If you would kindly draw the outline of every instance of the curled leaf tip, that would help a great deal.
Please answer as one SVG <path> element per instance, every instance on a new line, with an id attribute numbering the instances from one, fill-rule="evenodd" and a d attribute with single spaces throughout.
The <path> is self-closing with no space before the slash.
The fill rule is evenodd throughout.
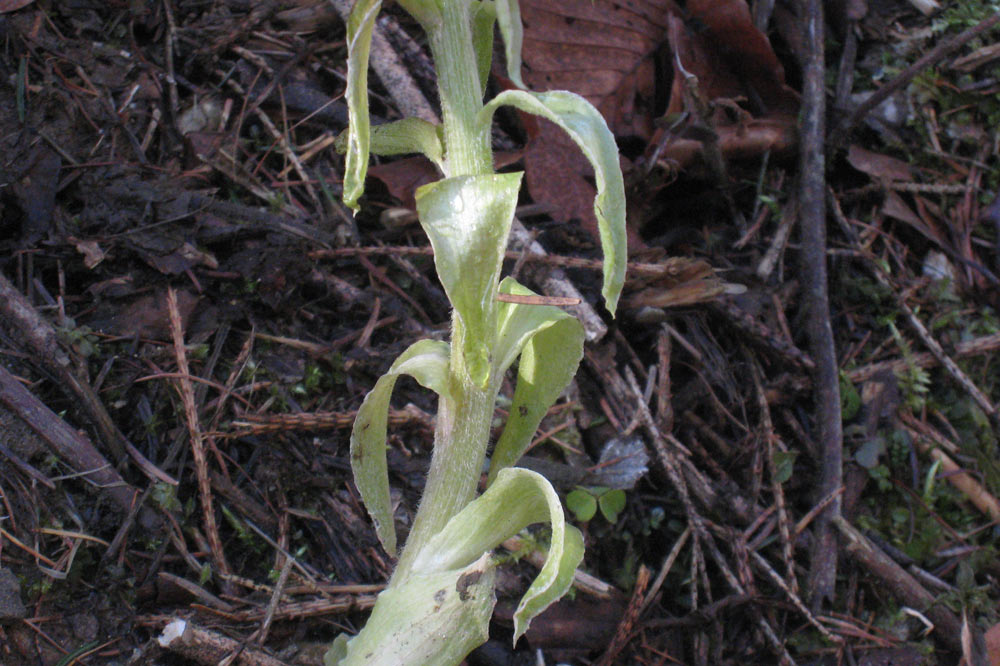
<path id="1" fill-rule="evenodd" d="M 503 105 L 510 105 L 528 113 L 538 115 L 554 123 L 564 130 L 578 146 L 594 168 L 597 191 L 594 206 L 604 258 L 602 293 L 608 310 L 614 315 L 624 282 L 626 265 L 626 224 L 624 183 L 615 139 L 601 113 L 581 96 L 565 91 L 535 93 L 522 90 L 508 90 L 501 93 L 480 111 L 480 121 L 484 126 L 489 124 L 496 109 Z"/>

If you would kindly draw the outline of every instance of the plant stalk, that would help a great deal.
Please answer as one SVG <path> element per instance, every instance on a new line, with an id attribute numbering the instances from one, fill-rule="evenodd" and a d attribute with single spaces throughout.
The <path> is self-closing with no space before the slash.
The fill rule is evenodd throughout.
<path id="1" fill-rule="evenodd" d="M 439 96 L 441 102 L 447 176 L 479 175 L 493 173 L 493 166 L 489 127 L 481 127 L 477 120 L 477 115 L 482 106 L 483 89 L 478 74 L 471 27 L 470 4 L 469 0 L 443 0 L 441 23 L 430 28 L 428 33 L 430 50 L 437 70 Z"/>
<path id="2" fill-rule="evenodd" d="M 456 314 L 452 323 L 450 373 L 452 398 L 442 397 L 439 402 L 431 464 L 422 499 L 412 528 L 389 586 L 408 578 L 415 557 L 428 541 L 474 498 L 484 459 L 499 385 L 491 377 L 485 388 L 477 386 L 470 378 L 462 354 L 465 329 Z M 442 20 L 428 31 L 430 47 L 438 74 L 448 177 L 494 173 L 489 128 L 482 128 L 476 118 L 483 106 L 482 91 L 473 44 L 469 0 L 444 0 L 442 8 Z"/>
<path id="3" fill-rule="evenodd" d="M 497 391 L 492 380 L 484 390 L 470 380 L 466 372 L 460 378 L 453 367 L 452 374 L 453 398 L 442 397 L 439 401 L 431 463 L 421 502 L 412 528 L 389 586 L 403 581 L 408 577 L 413 561 L 426 543 L 446 525 L 450 519 L 474 499 L 489 438 Z M 453 340 L 453 359 L 461 353 Z"/>

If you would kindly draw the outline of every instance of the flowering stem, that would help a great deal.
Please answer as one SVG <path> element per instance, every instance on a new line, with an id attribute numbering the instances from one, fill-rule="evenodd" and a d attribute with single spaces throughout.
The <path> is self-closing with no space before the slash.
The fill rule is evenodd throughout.
<path id="1" fill-rule="evenodd" d="M 413 526 L 390 584 L 407 579 L 414 560 L 427 541 L 442 529 L 448 521 L 474 498 L 484 459 L 499 385 L 490 378 L 485 387 L 478 386 L 470 377 L 462 352 L 465 329 L 460 318 L 453 315 L 451 341 L 450 380 L 452 396 L 442 396 L 439 402 L 431 464 L 423 495 Z M 482 106 L 482 88 L 477 69 L 471 29 L 468 0 L 444 0 L 441 23 L 427 28 L 430 46 L 437 70 L 439 93 L 441 101 L 448 176 L 479 175 L 494 173 L 489 128 L 481 128 L 477 118 Z"/>
<path id="2" fill-rule="evenodd" d="M 493 173 L 489 128 L 480 126 L 476 117 L 482 106 L 483 89 L 477 69 L 468 0 L 445 0 L 443 4 L 441 22 L 428 30 L 430 48 L 438 75 L 438 87 L 441 103 L 448 176 L 477 175 Z"/>

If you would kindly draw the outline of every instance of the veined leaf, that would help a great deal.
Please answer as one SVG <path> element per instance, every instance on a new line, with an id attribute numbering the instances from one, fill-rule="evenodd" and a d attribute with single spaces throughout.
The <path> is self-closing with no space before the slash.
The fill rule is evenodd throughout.
<path id="1" fill-rule="evenodd" d="M 545 478 L 535 472 L 518 468 L 509 468 L 501 471 L 488 490 L 451 519 L 442 531 L 433 537 L 415 558 L 412 572 L 425 574 L 462 567 L 476 559 L 528 525 L 540 522 L 549 522 L 551 527 L 551 541 L 546 562 L 522 599 L 515 613 L 515 642 L 527 629 L 531 619 L 561 597 L 571 585 L 575 569 L 583 558 L 584 545 L 582 534 L 575 527 L 566 524 L 560 500 L 555 490 Z"/>
<path id="2" fill-rule="evenodd" d="M 497 20 L 505 48 L 505 56 L 508 72 L 508 78 L 523 90 L 527 87 L 521 78 L 523 33 L 523 26 L 520 13 L 519 0 L 496 0 L 496 5 Z"/>
<path id="3" fill-rule="evenodd" d="M 396 537 L 393 520 L 386 457 L 386 433 L 390 398 L 396 381 L 401 374 L 407 374 L 415 378 L 421 385 L 438 393 L 443 401 L 451 396 L 448 387 L 449 345 L 442 341 L 422 340 L 413 344 L 395 361 L 386 374 L 380 377 L 360 407 L 351 434 L 351 463 L 355 481 L 364 503 L 373 520 L 377 534 L 386 552 L 396 555 Z"/>
<path id="4" fill-rule="evenodd" d="M 488 639 L 488 626 L 495 602 L 494 590 L 496 570 L 490 554 L 486 553 L 467 567 L 409 577 L 403 584 L 388 588 L 380 594 L 363 632 L 349 641 L 339 637 L 324 659 L 326 666 L 352 666 L 359 663 L 368 666 L 430 665 L 437 666 L 457 665 L 476 647 Z"/>
<path id="5" fill-rule="evenodd" d="M 489 484 L 495 479 L 500 470 L 515 464 L 525 451 L 546 412 L 570 382 L 575 373 L 583 353 L 584 331 L 582 325 L 571 315 L 553 306 L 535 306 L 502 302 L 498 314 L 495 372 L 501 376 L 517 356 L 521 354 L 515 391 L 505 428 L 494 449 L 489 474 Z M 511 278 L 504 278 L 499 291 L 510 294 L 533 295 L 532 291 L 521 285 Z"/>
<path id="6" fill-rule="evenodd" d="M 370 143 L 368 93 L 368 65 L 372 35 L 376 18 L 381 6 L 381 0 L 357 0 L 352 10 L 347 23 L 348 71 L 347 89 L 345 94 L 349 112 L 343 193 L 343 202 L 355 212 L 359 210 L 358 201 L 364 190 L 364 183 L 368 165 Z"/>
<path id="7" fill-rule="evenodd" d="M 614 314 L 625 278 L 626 260 L 625 194 L 617 147 L 613 136 L 601 114 L 588 102 L 578 95 L 564 91 L 536 93 L 519 90 L 510 90 L 500 93 L 480 111 L 479 123 L 488 126 L 496 109 L 503 105 L 510 105 L 526 112 L 541 116 L 561 127 L 580 148 L 594 168 L 597 190 L 594 205 L 604 256 L 602 293 L 609 311 Z"/>
<path id="8" fill-rule="evenodd" d="M 490 377 L 491 364 L 488 351 L 494 334 L 497 285 L 521 182 L 522 173 L 513 173 L 449 178 L 420 187 L 416 194 L 418 217 L 432 244 L 437 274 L 464 328 L 460 351 L 471 378 L 479 387 L 485 387 Z"/>

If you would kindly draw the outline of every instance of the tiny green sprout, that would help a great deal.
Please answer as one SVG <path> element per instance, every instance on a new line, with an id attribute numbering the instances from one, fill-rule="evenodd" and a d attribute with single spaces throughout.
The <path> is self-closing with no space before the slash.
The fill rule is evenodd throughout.
<path id="1" fill-rule="evenodd" d="M 582 488 L 576 488 L 567 495 L 566 500 L 568 508 L 572 511 L 579 522 L 589 522 L 596 515 L 597 507 L 597 499 L 592 493 Z"/>
<path id="2" fill-rule="evenodd" d="M 261 552 L 262 543 L 256 534 L 247 528 L 243 521 L 239 518 L 223 504 L 221 507 L 225 520 L 235 532 L 240 542 L 248 549 L 252 552 Z"/>
<path id="3" fill-rule="evenodd" d="M 649 512 L 648 516 L 645 519 L 642 532 L 646 536 L 648 536 L 659 529 L 666 519 L 666 513 L 662 506 L 654 506 Z"/>
<path id="4" fill-rule="evenodd" d="M 854 385 L 848 378 L 845 372 L 841 370 L 840 375 L 841 415 L 843 421 L 849 421 L 855 418 L 859 412 L 861 407 L 861 397 Z"/>
<path id="5" fill-rule="evenodd" d="M 559 496 L 545 477 L 514 465 L 529 446 L 542 418 L 572 380 L 583 353 L 584 331 L 578 320 L 554 306 L 532 304 L 534 292 L 501 273 L 523 174 L 494 172 L 490 130 L 494 114 L 503 105 L 546 118 L 566 132 L 593 166 L 596 189 L 594 209 L 605 260 L 601 295 L 613 315 L 624 282 L 626 251 L 624 184 L 614 138 L 601 114 L 581 96 L 566 92 L 530 92 L 519 75 L 523 33 L 517 0 L 398 0 L 424 30 L 436 69 L 442 124 L 408 118 L 371 128 L 368 110 L 368 59 L 381 0 L 357 0 L 347 21 L 349 127 L 336 143 L 345 156 L 343 200 L 354 212 L 359 210 L 370 155 L 424 154 L 444 176 L 415 192 L 418 221 L 430 240 L 436 272 L 453 309 L 450 341 L 418 340 L 400 355 L 365 397 L 352 430 L 350 454 L 355 483 L 385 551 L 398 555 L 386 453 L 388 411 L 395 382 L 405 374 L 439 395 L 433 453 L 421 502 L 391 579 L 379 597 L 363 630 L 354 637 L 339 636 L 324 657 L 325 665 L 456 665 L 488 637 L 498 562 L 492 549 L 529 525 L 546 522 L 551 530 L 546 561 L 514 612 L 514 641 L 524 634 L 531 620 L 568 591 L 583 554 L 583 534 L 566 522 Z M 517 378 L 505 425 L 493 449 L 485 493 L 477 495 L 498 395 L 508 370 L 515 366 Z M 503 38 L 509 77 L 516 87 L 484 102 L 496 26 Z M 616 519 L 625 502 L 611 490 L 595 500 L 606 517 Z"/>
<path id="6" fill-rule="evenodd" d="M 580 522 L 588 522 L 595 516 L 598 509 L 600 509 L 601 514 L 610 524 L 615 524 L 626 505 L 626 495 L 624 490 L 601 487 L 578 487 L 566 495 L 566 504 Z"/>
<path id="7" fill-rule="evenodd" d="M 776 198 L 773 196 L 765 194 L 761 194 L 758 198 L 759 202 L 770 210 L 773 215 L 779 215 L 781 211 L 780 205 Z"/>
<path id="8" fill-rule="evenodd" d="M 935 460 L 926 472 L 925 477 L 922 498 L 929 507 L 933 506 L 935 498 L 936 480 L 942 464 L 942 460 Z"/>
<path id="9" fill-rule="evenodd" d="M 58 333 L 66 343 L 73 347 L 76 352 L 83 358 L 88 358 L 95 355 L 98 350 L 99 344 L 99 339 L 90 327 L 86 326 L 77 326 L 74 320 L 70 318 L 66 318 L 63 325 L 58 329 Z"/>
<path id="10" fill-rule="evenodd" d="M 181 509 L 181 505 L 176 494 L 176 487 L 170 484 L 162 482 L 159 482 L 154 485 L 152 492 L 152 498 L 154 503 L 161 508 L 166 511 L 174 513 Z"/>
<path id="11" fill-rule="evenodd" d="M 790 480 L 794 471 L 794 466 L 798 453 L 795 451 L 776 451 L 773 455 L 775 470 L 775 481 L 780 484 L 783 484 Z"/>

